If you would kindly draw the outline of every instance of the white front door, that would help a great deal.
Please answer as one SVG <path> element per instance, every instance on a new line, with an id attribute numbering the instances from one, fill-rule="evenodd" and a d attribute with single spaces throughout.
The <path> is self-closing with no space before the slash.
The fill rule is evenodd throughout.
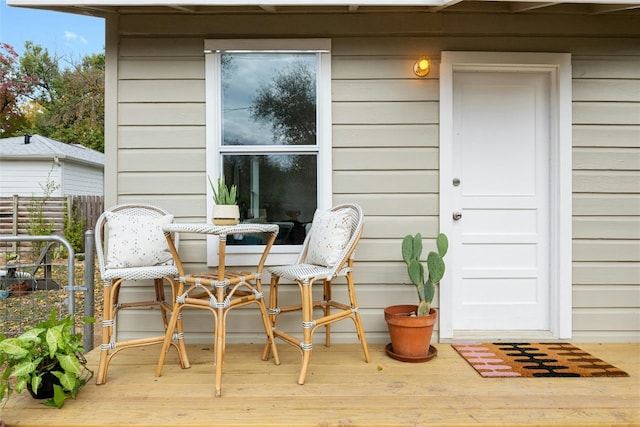
<path id="1" fill-rule="evenodd" d="M 452 266 L 451 274 L 456 285 L 454 290 L 455 330 L 549 329 L 549 156 L 549 77 L 547 73 L 494 72 L 455 72 L 454 77 L 453 113 L 454 117 L 452 209 L 460 218 L 454 219 L 451 248 L 459 262 Z"/>
<path id="2" fill-rule="evenodd" d="M 445 150 L 451 157 L 441 164 L 441 227 L 449 235 L 448 279 L 443 286 L 451 286 L 446 292 L 441 288 L 441 312 L 445 319 L 441 329 L 441 338 L 502 338 L 529 337 L 536 334 L 542 338 L 552 338 L 557 327 L 558 307 L 557 289 L 554 282 L 557 267 L 552 260 L 552 224 L 556 223 L 557 204 L 552 203 L 553 194 L 558 188 L 554 164 L 551 160 L 557 127 L 557 110 L 554 106 L 556 84 L 554 74 L 545 69 L 494 66 L 477 68 L 461 67 L 451 70 L 451 124 L 450 140 L 440 142 L 449 145 Z M 446 316 L 442 310 L 451 310 Z"/>

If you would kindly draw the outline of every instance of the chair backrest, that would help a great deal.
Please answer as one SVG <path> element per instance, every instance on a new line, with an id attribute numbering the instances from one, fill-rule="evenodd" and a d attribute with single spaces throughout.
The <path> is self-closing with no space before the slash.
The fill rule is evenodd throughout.
<path id="1" fill-rule="evenodd" d="M 96 253 L 100 270 L 103 275 L 107 267 L 108 251 L 109 219 L 110 213 L 135 217 L 161 218 L 171 213 L 159 207 L 147 204 L 121 204 L 110 207 L 101 214 L 96 222 L 95 231 L 95 239 Z M 177 249 L 177 236 L 174 236 L 175 244 Z"/>
<path id="2" fill-rule="evenodd" d="M 355 203 L 347 203 L 333 206 L 328 212 L 348 211 L 348 221 L 350 225 L 350 233 L 349 238 L 341 252 L 337 255 L 335 264 L 331 265 L 332 274 L 336 274 L 342 270 L 351 257 L 353 259 L 354 252 L 362 234 L 364 217 L 361 207 Z M 307 235 L 304 241 L 302 250 L 299 255 L 298 259 L 296 263 L 299 264 L 307 263 L 307 258 L 309 254 L 309 247 L 313 238 L 313 233 L 318 232 L 312 225 L 310 231 Z M 314 221 L 317 219 L 314 216 Z"/>

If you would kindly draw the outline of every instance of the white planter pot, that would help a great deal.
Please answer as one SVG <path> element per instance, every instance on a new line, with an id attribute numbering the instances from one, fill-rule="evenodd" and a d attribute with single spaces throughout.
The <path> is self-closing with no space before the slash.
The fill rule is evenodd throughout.
<path id="1" fill-rule="evenodd" d="M 235 225 L 239 223 L 239 207 L 236 205 L 214 205 L 212 212 L 212 221 L 214 225 Z"/>

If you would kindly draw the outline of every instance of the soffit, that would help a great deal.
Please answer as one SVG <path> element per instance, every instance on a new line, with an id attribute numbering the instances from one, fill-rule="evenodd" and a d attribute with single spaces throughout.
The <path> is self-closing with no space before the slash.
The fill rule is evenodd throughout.
<path id="1" fill-rule="evenodd" d="M 640 1 L 624 0 L 598 0 L 542 1 L 522 0 L 518 1 L 484 0 L 400 0 L 394 1 L 372 0 L 362 0 L 358 2 L 330 0 L 263 0 L 259 3 L 240 0 L 96 0 L 88 1 L 58 0 L 6 0 L 10 6 L 25 7 L 104 17 L 110 14 L 258 14 L 370 13 L 410 12 L 437 13 L 491 13 L 524 14 L 538 13 L 551 14 L 583 14 L 587 15 L 608 14 L 640 14 Z"/>

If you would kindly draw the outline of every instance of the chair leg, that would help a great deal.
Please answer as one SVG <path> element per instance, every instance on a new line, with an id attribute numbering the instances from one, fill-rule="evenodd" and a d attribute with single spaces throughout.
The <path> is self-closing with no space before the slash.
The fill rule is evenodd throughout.
<path id="1" fill-rule="evenodd" d="M 363 326 L 362 325 L 361 317 L 359 311 L 356 310 L 354 316 L 357 334 L 362 346 L 365 357 L 365 361 L 368 363 L 370 361 L 370 357 L 367 344 Z M 358 304 L 356 295 L 354 282 L 352 273 L 350 271 L 346 274 L 346 278 L 350 303 L 351 307 L 359 307 Z"/>
<path id="2" fill-rule="evenodd" d="M 301 341 L 293 336 L 276 329 L 276 323 L 279 310 L 277 296 L 279 277 L 272 274 L 270 287 L 269 319 L 275 335 L 291 344 L 299 346 L 302 351 L 302 362 L 297 384 L 304 385 L 313 349 L 313 335 L 317 327 L 325 326 L 326 336 L 326 345 L 330 347 L 330 326 L 333 322 L 349 317 L 354 321 L 359 339 L 362 345 L 366 362 L 371 361 L 360 315 L 357 310 L 342 309 L 345 305 L 336 303 L 335 307 L 345 311 L 331 315 L 331 305 L 332 295 L 331 288 L 332 282 L 328 280 L 323 280 L 323 294 L 324 300 L 322 304 L 323 317 L 313 320 L 314 309 L 319 307 L 314 305 L 312 287 L 313 289 L 313 280 L 307 282 L 297 281 L 301 294 L 301 303 L 298 307 L 302 312 L 302 330 L 303 336 Z M 353 309 L 358 307 L 352 275 L 348 273 L 347 280 L 350 305 Z M 267 341 L 263 355 L 264 361 L 268 357 L 271 347 Z M 295 311 L 294 306 L 283 308 L 283 312 Z"/>
<path id="3" fill-rule="evenodd" d="M 272 274 L 270 282 L 269 307 L 268 314 L 269 323 L 269 327 L 272 331 L 276 326 L 277 317 L 276 310 L 278 307 L 278 289 L 279 277 Z M 270 353 L 275 345 L 275 339 L 273 344 L 268 341 L 268 338 L 263 351 L 262 360 L 268 360 Z"/>
<path id="4" fill-rule="evenodd" d="M 359 313 L 356 313 L 356 326 L 358 335 L 360 339 L 364 354 L 366 363 L 370 362 L 370 357 L 366 340 L 363 327 L 362 328 L 361 317 Z"/>
<path id="5" fill-rule="evenodd" d="M 160 305 L 166 301 L 165 297 L 164 286 L 164 279 L 159 278 L 154 279 L 155 295 L 156 300 Z M 164 328 L 166 331 L 168 324 L 168 320 L 166 310 L 161 310 L 161 315 L 163 323 Z M 167 277 L 167 281 L 173 286 L 173 283 Z"/>
<path id="6" fill-rule="evenodd" d="M 121 342 L 116 349 L 116 338 L 115 320 L 118 310 L 118 296 L 123 279 L 115 279 L 109 284 L 104 285 L 103 333 L 99 365 L 96 377 L 96 384 L 103 384 L 107 382 L 108 368 L 112 358 L 121 350 L 136 346 L 164 343 L 163 337 L 154 337 L 137 339 Z M 174 346 L 177 350 L 182 368 L 190 367 L 183 336 L 182 315 L 176 315 L 172 327 L 166 313 L 173 311 L 171 306 L 165 300 L 164 284 L 163 279 L 154 279 L 155 301 L 150 301 L 139 304 L 147 306 L 151 305 L 158 306 L 165 330 L 164 338 L 170 337 L 168 345 Z M 165 277 L 172 287 L 172 293 L 175 294 L 175 284 L 171 278 Z M 177 344 L 171 341 L 177 328 Z M 121 304 L 121 309 L 128 305 L 134 307 L 137 303 Z M 160 356 L 164 359 L 164 353 Z"/>
<path id="7" fill-rule="evenodd" d="M 280 365 L 280 362 L 276 344 L 275 341 L 275 337 L 273 333 L 272 323 L 270 319 L 263 300 L 261 299 L 257 301 L 259 307 L 267 339 L 263 353 L 262 360 L 264 361 L 268 360 L 269 355 L 270 351 L 273 355 L 275 365 Z"/>
<path id="8" fill-rule="evenodd" d="M 169 347 L 172 341 L 172 336 L 173 332 L 176 328 L 176 326 L 181 318 L 181 311 L 184 306 L 180 305 L 174 304 L 172 314 L 168 325 L 163 343 L 158 362 L 156 370 L 156 376 L 161 376 L 162 371 L 166 355 Z M 180 338 L 180 342 L 183 348 L 184 344 Z M 186 361 L 186 351 L 184 354 Z M 188 368 L 188 359 L 186 362 Z"/>
<path id="9" fill-rule="evenodd" d="M 100 385 L 106 383 L 108 366 L 110 360 L 109 353 L 112 348 L 111 338 L 114 333 L 114 307 L 117 302 L 117 298 L 118 294 L 117 289 L 121 280 L 115 280 L 110 282 L 105 282 L 103 288 L 104 295 L 102 329 L 102 340 L 99 364 L 98 371 L 96 377 L 96 384 Z"/>
<path id="10" fill-rule="evenodd" d="M 225 324 L 227 311 L 222 308 L 218 308 L 215 317 L 215 361 L 216 365 L 215 386 L 215 397 L 221 397 L 222 367 L 224 362 L 225 344 Z"/>
<path id="11" fill-rule="evenodd" d="M 301 291 L 302 313 L 303 340 L 301 344 L 302 352 L 302 365 L 298 380 L 298 384 L 302 385 L 304 384 L 313 346 L 312 340 L 313 330 L 313 305 L 312 282 L 308 282 L 299 283 Z"/>
<path id="12" fill-rule="evenodd" d="M 332 282 L 328 280 L 323 280 L 323 313 L 324 317 L 330 316 L 331 310 L 332 290 L 331 288 Z M 325 326 L 325 347 L 331 347 L 331 323 L 327 323 Z"/>
<path id="13" fill-rule="evenodd" d="M 188 359 L 186 348 L 184 341 L 183 317 L 180 311 L 174 329 L 169 329 L 169 322 L 166 316 L 168 312 L 172 314 L 175 306 L 177 296 L 182 290 L 181 286 L 171 277 L 166 276 L 162 279 L 157 279 L 156 293 L 157 299 L 160 303 L 162 309 L 161 311 L 165 333 L 166 334 L 176 338 L 177 343 L 171 342 L 171 345 L 175 347 L 179 357 L 179 361 L 182 368 L 186 369 L 190 367 L 190 363 Z M 168 281 L 171 287 L 171 301 L 166 301 L 163 279 Z"/>
<path id="14" fill-rule="evenodd" d="M 183 317 L 181 311 L 177 317 L 177 337 L 177 341 L 176 348 L 181 366 L 181 368 L 186 369 L 190 367 L 190 363 L 188 357 L 186 348 L 184 340 Z M 168 332 L 170 329 L 167 329 Z"/>

